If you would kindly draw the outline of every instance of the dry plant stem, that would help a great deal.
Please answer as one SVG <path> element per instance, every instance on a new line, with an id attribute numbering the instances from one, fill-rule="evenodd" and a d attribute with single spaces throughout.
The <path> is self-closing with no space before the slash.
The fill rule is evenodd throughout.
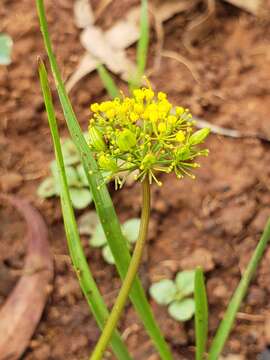
<path id="1" fill-rule="evenodd" d="M 139 234 L 126 276 L 124 280 L 121 288 L 112 310 L 106 324 L 104 328 L 97 344 L 89 360 L 98 360 L 102 359 L 104 351 L 105 351 L 109 343 L 112 334 L 117 325 L 128 298 L 131 287 L 135 278 L 142 258 L 144 246 L 146 241 L 149 221 L 150 213 L 150 185 L 147 176 L 142 184 L 142 207 L 141 222 L 140 227 Z"/>

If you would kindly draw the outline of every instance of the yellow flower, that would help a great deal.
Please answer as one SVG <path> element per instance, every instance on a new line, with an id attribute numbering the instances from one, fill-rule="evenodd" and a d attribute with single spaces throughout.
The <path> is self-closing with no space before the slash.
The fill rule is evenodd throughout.
<path id="1" fill-rule="evenodd" d="M 93 103 L 95 104 L 92 104 L 90 108 L 92 112 L 98 112 L 99 110 L 99 104 L 97 103 Z"/>
<path id="2" fill-rule="evenodd" d="M 165 123 L 163 122 L 162 122 L 158 124 L 158 130 L 161 134 L 162 133 L 166 132 L 167 128 Z"/>
<path id="3" fill-rule="evenodd" d="M 209 128 L 193 132 L 194 123 L 188 109 L 178 106 L 173 109 L 164 92 L 159 92 L 156 96 L 149 83 L 147 88 L 133 90 L 133 97 L 125 97 L 123 92 L 121 98 L 117 98 L 112 101 L 105 101 L 100 104 L 92 104 L 90 108 L 95 113 L 89 123 L 89 145 L 94 153 L 100 169 L 109 173 L 108 178 L 114 178 L 121 188 L 127 174 L 136 172 L 136 179 L 141 180 L 148 178 L 150 183 L 154 181 L 159 185 L 161 184 L 157 177 L 158 172 L 174 172 L 178 178 L 182 178 L 186 175 L 193 177 L 190 171 L 198 166 L 194 159 L 199 156 L 206 156 L 209 152 L 205 149 L 198 149 L 197 146 L 203 142 L 209 133 Z"/>
<path id="4" fill-rule="evenodd" d="M 179 142 L 183 142 L 185 139 L 185 133 L 181 130 L 177 132 L 176 136 L 176 140 Z"/>
<path id="5" fill-rule="evenodd" d="M 99 108 L 101 112 L 105 112 L 109 110 L 112 106 L 112 102 L 110 101 L 104 101 L 106 102 L 102 102 L 99 107 Z"/>
<path id="6" fill-rule="evenodd" d="M 158 97 L 157 95 L 158 99 L 159 100 L 164 100 L 168 97 L 167 96 L 164 92 L 158 92 Z"/>
<path id="7" fill-rule="evenodd" d="M 177 115 L 182 116 L 180 115 L 184 115 L 183 114 L 185 111 L 186 110 L 182 107 L 176 106 L 175 110 Z"/>
<path id="8" fill-rule="evenodd" d="M 143 90 L 141 89 L 135 89 L 133 92 L 133 94 L 135 98 L 137 101 L 141 101 L 143 100 L 145 95 Z"/>
<path id="9" fill-rule="evenodd" d="M 156 111 L 149 111 L 149 118 L 151 122 L 156 122 L 158 119 L 158 112 Z"/>
<path id="10" fill-rule="evenodd" d="M 144 91 L 145 99 L 148 101 L 152 100 L 154 96 L 154 92 L 150 89 L 145 89 Z"/>
<path id="11" fill-rule="evenodd" d="M 142 114 L 144 110 L 144 106 L 142 104 L 138 104 L 138 103 L 134 105 L 134 112 L 136 112 L 138 114 Z"/>
<path id="12" fill-rule="evenodd" d="M 130 115 L 130 118 L 132 122 L 136 122 L 139 118 L 139 115 L 134 112 L 133 111 Z"/>
<path id="13" fill-rule="evenodd" d="M 110 110 L 106 111 L 106 116 L 110 119 L 111 119 L 115 116 L 116 112 L 115 109 L 111 108 Z"/>
<path id="14" fill-rule="evenodd" d="M 177 120 L 176 116 L 172 115 L 169 115 L 168 118 L 168 122 L 172 124 L 174 124 L 178 121 Z"/>

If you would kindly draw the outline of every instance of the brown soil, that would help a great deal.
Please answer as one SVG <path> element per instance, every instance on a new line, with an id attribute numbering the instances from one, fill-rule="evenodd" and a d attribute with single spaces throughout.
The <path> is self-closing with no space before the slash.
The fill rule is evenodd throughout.
<path id="1" fill-rule="evenodd" d="M 214 333 L 225 307 L 256 244 L 270 213 L 269 172 L 270 155 L 269 145 L 256 139 L 232 139 L 211 135 L 207 144 L 211 152 L 209 158 L 203 160 L 196 181 L 189 180 L 179 181 L 173 176 L 164 176 L 162 188 L 153 187 L 153 212 L 147 256 L 141 272 L 145 287 L 162 276 L 172 277 L 180 269 L 192 267 L 202 259 L 207 270 L 206 276 L 210 307 L 210 334 Z M 14 40 L 13 62 L 10 67 L 0 67 L 0 162 L 1 168 L 0 185 L 2 191 L 15 193 L 28 199 L 41 211 L 50 229 L 52 250 L 55 260 L 55 272 L 54 289 L 42 319 L 24 357 L 25 360 L 60 359 L 86 359 L 100 334 L 81 293 L 69 261 L 58 200 L 42 201 L 36 195 L 37 185 L 48 172 L 48 163 L 54 157 L 37 76 L 37 55 L 45 56 L 33 1 L 2 0 L 0 8 L 0 30 L 9 33 Z M 270 37 L 269 24 L 222 2 L 218 3 L 217 15 L 208 38 L 199 40 L 192 55 L 183 47 L 183 35 L 190 19 L 199 15 L 200 8 L 185 17 L 181 13 L 165 24 L 165 49 L 175 51 L 189 58 L 200 75 L 200 83 L 195 81 L 186 67 L 174 60 L 163 57 L 161 67 L 150 78 L 156 88 L 167 92 L 172 101 L 190 108 L 193 113 L 216 124 L 245 131 L 254 131 L 270 138 L 269 112 L 270 96 Z M 223 354 L 238 354 L 240 359 L 254 359 L 268 345 L 270 329 L 270 273 L 269 268 L 270 252 L 268 248 Z M 51 34 L 64 79 L 71 74 L 83 53 L 79 40 L 79 32 L 73 23 L 72 2 L 66 0 L 56 1 L 48 0 L 46 3 Z M 176 359 L 194 359 L 194 332 L 192 323 L 180 325 L 169 318 L 165 309 L 152 303 L 153 309 L 167 339 L 173 348 Z M 11 212 L 5 212 L 1 207 L 1 229 L 6 238 L 1 240 L 1 257 L 5 253 L 5 263 L 10 267 L 20 267 L 23 252 L 22 241 L 24 230 L 22 222 Z M 158 359 L 150 342 L 132 308 L 129 305 L 121 324 L 129 348 L 136 359 Z M 71 99 L 82 125 L 86 126 L 89 113 L 88 106 L 91 102 L 105 98 L 105 92 L 96 74 L 91 74 L 72 91 Z M 94 251 L 87 246 L 87 239 L 83 239 L 90 264 L 110 307 L 120 285 L 114 268 L 104 263 L 98 251 Z M 135 186 L 112 194 L 121 219 L 139 215 L 140 205 L 139 186 Z M 130 7 L 131 1 L 113 2 L 100 22 L 102 26 L 108 27 Z M 60 110 L 58 116 L 62 134 L 67 134 Z M 154 59 L 154 45 L 156 41 L 153 33 L 150 66 Z"/>

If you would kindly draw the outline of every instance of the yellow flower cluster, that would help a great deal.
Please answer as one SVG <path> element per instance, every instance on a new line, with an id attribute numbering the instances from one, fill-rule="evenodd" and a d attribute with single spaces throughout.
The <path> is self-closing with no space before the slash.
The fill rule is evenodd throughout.
<path id="1" fill-rule="evenodd" d="M 195 147 L 204 141 L 210 130 L 206 128 L 193 133 L 193 127 L 194 123 L 188 109 L 179 106 L 173 107 L 164 92 L 158 92 L 157 97 L 149 85 L 149 88 L 135 89 L 132 97 L 115 98 L 115 100 L 92 104 L 90 108 L 93 113 L 89 126 L 89 145 L 95 153 L 100 169 L 109 173 L 108 178 L 115 178 L 117 184 L 121 186 L 125 179 L 121 174 L 131 173 L 136 170 L 140 170 L 136 178 L 142 180 L 147 176 L 151 184 L 153 179 L 161 186 L 161 182 L 156 179 L 156 173 L 161 172 L 168 173 L 174 171 L 179 178 L 188 175 L 194 177 L 189 170 L 199 166 L 194 160 L 197 156 L 209 154 L 207 149 L 199 150 Z"/>

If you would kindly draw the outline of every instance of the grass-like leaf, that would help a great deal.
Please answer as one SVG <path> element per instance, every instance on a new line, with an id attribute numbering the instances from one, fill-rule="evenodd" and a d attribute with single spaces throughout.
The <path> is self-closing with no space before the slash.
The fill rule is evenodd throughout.
<path id="1" fill-rule="evenodd" d="M 96 208 L 98 214 L 115 260 L 117 269 L 122 279 L 125 277 L 130 260 L 130 256 L 126 241 L 122 234 L 120 225 L 113 206 L 112 201 L 106 186 L 103 183 L 102 175 L 98 172 L 97 165 L 85 140 L 73 110 L 65 89 L 52 48 L 49 36 L 43 0 L 36 0 L 40 23 L 40 25 L 54 78 L 57 90 L 68 127 L 73 140 L 80 154 L 92 193 Z M 130 295 L 131 300 L 140 316 L 160 355 L 161 359 L 168 360 L 172 359 L 171 353 L 154 318 L 149 304 L 142 286 L 137 277 L 133 285 Z"/>
<path id="2" fill-rule="evenodd" d="M 43 63 L 40 63 L 39 70 L 40 81 L 41 85 L 46 109 L 54 147 L 57 166 L 59 173 L 61 201 L 62 210 L 64 222 L 68 245 L 74 269 L 77 275 L 80 285 L 92 312 L 95 317 L 97 322 L 101 329 L 102 329 L 108 315 L 108 311 L 89 268 L 83 250 L 80 240 L 70 196 L 65 169 L 58 130 L 54 110 L 45 67 Z M 115 331 L 111 340 L 111 345 L 117 357 L 122 360 L 131 359 L 127 350 L 119 334 Z"/>
<path id="3" fill-rule="evenodd" d="M 102 82 L 108 93 L 112 98 L 118 97 L 120 94 L 118 89 L 113 79 L 108 71 L 105 67 L 104 65 L 100 64 L 97 66 L 97 70 Z"/>
<path id="4" fill-rule="evenodd" d="M 213 340 L 209 353 L 209 360 L 216 360 L 219 356 L 228 337 L 235 320 L 236 315 L 239 308 L 247 292 L 250 283 L 260 261 L 270 238 L 270 219 L 269 218 L 266 226 L 257 246 L 247 267 L 235 292 L 228 306 L 222 321 Z"/>
<path id="5" fill-rule="evenodd" d="M 197 268 L 195 274 L 195 289 L 194 293 L 195 303 L 195 325 L 196 347 L 196 360 L 203 360 L 204 352 L 205 354 L 208 332 L 208 310 L 207 295 L 205 287 L 204 277 L 203 272 L 201 268 Z"/>
<path id="6" fill-rule="evenodd" d="M 148 50 L 149 38 L 149 30 L 148 9 L 148 1 L 146 0 L 141 0 L 141 6 L 140 27 L 140 35 L 137 46 L 137 50 L 136 54 L 137 60 L 137 80 L 136 78 L 137 84 L 136 83 L 137 87 L 140 83 L 145 70 L 147 59 Z"/>

